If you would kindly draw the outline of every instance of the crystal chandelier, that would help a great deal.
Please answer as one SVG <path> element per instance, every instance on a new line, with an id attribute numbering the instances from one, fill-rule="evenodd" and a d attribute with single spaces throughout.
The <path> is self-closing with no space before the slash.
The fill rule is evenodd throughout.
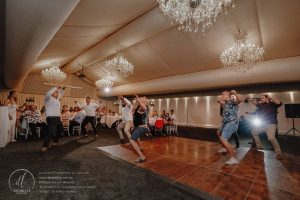
<path id="1" fill-rule="evenodd" d="M 66 78 L 66 73 L 65 73 L 59 69 L 59 65 L 56 63 L 52 63 L 50 68 L 49 68 L 42 70 L 42 77 L 47 81 L 57 83 L 64 81 Z"/>
<path id="2" fill-rule="evenodd" d="M 126 58 L 125 58 L 118 52 L 116 56 L 112 59 L 106 62 L 105 63 L 105 71 L 109 76 L 113 77 L 118 80 L 122 78 L 120 77 L 128 77 L 128 76 L 133 74 L 133 71 L 134 67 L 131 63 L 130 64 Z"/>
<path id="3" fill-rule="evenodd" d="M 110 79 L 109 81 L 109 78 L 103 78 L 99 80 L 95 82 L 95 83 L 97 87 L 98 88 L 100 89 L 105 88 L 109 88 L 113 87 L 113 83 Z"/>
<path id="4" fill-rule="evenodd" d="M 178 24 L 178 29 L 191 32 L 198 32 L 200 24 L 202 25 L 201 29 L 203 34 L 205 33 L 207 29 L 213 25 L 216 21 L 218 16 L 224 12 L 226 15 L 230 9 L 235 7 L 234 0 L 157 0 L 159 4 L 159 7 L 163 14 L 169 18 L 173 24 Z"/>
<path id="5" fill-rule="evenodd" d="M 263 61 L 264 50 L 263 48 L 250 43 L 246 43 L 246 34 L 242 34 L 240 30 L 239 30 L 237 34 L 235 34 L 235 43 L 228 49 L 221 53 L 220 60 L 222 63 L 223 68 L 240 73 L 245 73 L 249 70 L 257 63 Z"/>

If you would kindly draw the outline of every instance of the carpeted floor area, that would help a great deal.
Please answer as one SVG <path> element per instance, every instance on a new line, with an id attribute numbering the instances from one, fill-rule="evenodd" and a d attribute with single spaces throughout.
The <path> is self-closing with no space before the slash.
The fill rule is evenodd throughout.
<path id="1" fill-rule="evenodd" d="M 117 139 L 117 135 L 113 129 L 101 129 L 99 138 L 95 141 L 92 136 L 82 139 L 79 136 L 65 137 L 60 140 L 60 146 L 51 148 L 47 153 L 40 153 L 42 140 L 34 140 L 26 142 L 19 142 L 12 144 L 0 149 L 0 200 L 21 199 L 58 199 L 60 200 L 69 199 L 76 200 L 93 199 L 114 200 L 112 199 L 141 200 L 168 199 L 172 200 L 181 199 L 199 199 L 187 193 L 179 190 L 169 184 L 158 179 L 138 169 L 134 169 L 132 165 L 116 161 L 106 156 L 94 147 L 118 144 Z M 40 192 L 38 176 L 40 172 L 82 172 L 83 174 L 74 175 L 74 181 L 84 186 L 92 186 L 87 189 L 79 189 L 74 193 L 65 194 L 55 193 L 51 193 L 45 194 Z M 16 194 L 9 190 L 8 180 L 11 173 L 15 170 L 21 168 L 29 170 L 34 176 L 36 180 L 35 188 L 31 194 Z"/>

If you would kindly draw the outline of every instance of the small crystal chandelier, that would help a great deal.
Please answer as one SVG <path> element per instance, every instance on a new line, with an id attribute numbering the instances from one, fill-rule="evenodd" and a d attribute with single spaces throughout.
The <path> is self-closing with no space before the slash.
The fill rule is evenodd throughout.
<path id="1" fill-rule="evenodd" d="M 57 83 L 64 81 L 66 78 L 66 73 L 65 73 L 59 69 L 59 65 L 56 63 L 51 63 L 51 67 L 46 69 L 42 70 L 42 77 L 47 81 Z"/>
<path id="2" fill-rule="evenodd" d="M 99 80 L 95 82 L 95 83 L 97 87 L 97 88 L 101 89 L 105 88 L 109 88 L 113 87 L 113 83 L 110 79 L 109 81 L 109 78 L 103 78 Z"/>
<path id="3" fill-rule="evenodd" d="M 165 17 L 166 15 L 170 20 L 172 24 L 178 24 L 178 29 L 190 32 L 198 32 L 199 28 L 199 25 L 202 25 L 201 29 L 203 34 L 216 22 L 218 16 L 222 13 L 227 14 L 230 9 L 235 7 L 234 0 L 157 0 L 159 4 L 159 7 Z"/>
<path id="4" fill-rule="evenodd" d="M 117 79 L 121 79 L 121 77 L 123 77 L 125 78 L 133 74 L 133 71 L 134 67 L 130 62 L 129 64 L 128 60 L 121 55 L 119 51 L 116 56 L 112 59 L 106 62 L 105 63 L 105 72 L 109 75 L 116 78 Z"/>
<path id="5" fill-rule="evenodd" d="M 264 50 L 263 47 L 260 47 L 253 44 L 249 43 L 246 42 L 246 33 L 242 34 L 240 30 L 239 29 L 236 35 L 235 33 L 235 43 L 228 49 L 221 53 L 220 60 L 222 63 L 223 68 L 224 68 L 230 71 L 234 71 L 240 73 L 245 73 L 252 68 L 257 63 L 263 61 Z"/>

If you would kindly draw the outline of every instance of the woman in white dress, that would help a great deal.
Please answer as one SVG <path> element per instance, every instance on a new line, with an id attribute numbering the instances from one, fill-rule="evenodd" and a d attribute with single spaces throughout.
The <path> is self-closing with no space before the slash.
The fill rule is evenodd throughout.
<path id="1" fill-rule="evenodd" d="M 8 141 L 11 142 L 15 142 L 15 130 L 17 114 L 17 92 L 15 91 L 10 91 L 8 96 L 4 103 L 8 108 L 9 112 L 9 115 L 10 129 L 8 133 Z"/>

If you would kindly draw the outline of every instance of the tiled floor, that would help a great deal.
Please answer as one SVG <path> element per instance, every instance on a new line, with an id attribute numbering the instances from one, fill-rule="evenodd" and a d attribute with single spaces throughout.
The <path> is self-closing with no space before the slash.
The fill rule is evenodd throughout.
<path id="1" fill-rule="evenodd" d="M 270 199 L 276 199 L 280 200 L 287 199 L 300 199 L 300 161 L 299 157 L 288 155 L 284 155 L 282 160 L 277 160 L 273 152 L 267 151 L 257 151 L 242 147 L 237 150 L 237 156 L 240 161 L 239 165 L 231 166 L 227 166 L 223 163 L 228 160 L 228 155 L 221 154 L 217 153 L 220 146 L 216 143 L 209 142 L 176 137 L 164 137 L 143 141 L 144 152 L 147 158 L 147 162 L 137 165 L 143 168 L 168 179 L 175 185 L 184 185 L 189 186 L 192 190 L 204 192 L 210 194 L 212 198 L 217 197 L 224 199 L 247 199 L 251 200 Z M 99 147 L 100 150 L 113 157 L 132 163 L 137 156 L 131 147 L 123 145 L 114 145 L 116 146 Z"/>

